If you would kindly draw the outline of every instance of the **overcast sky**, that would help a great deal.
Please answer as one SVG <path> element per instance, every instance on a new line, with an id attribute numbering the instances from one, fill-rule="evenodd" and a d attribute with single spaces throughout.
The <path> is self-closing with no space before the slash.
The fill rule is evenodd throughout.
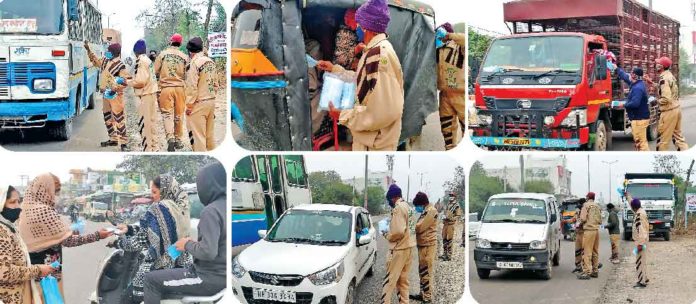
<path id="1" fill-rule="evenodd" d="M 47 173 L 52 173 L 60 178 L 64 182 L 70 178 L 69 169 L 85 169 L 89 167 L 96 170 L 111 170 L 115 169 L 116 165 L 122 161 L 124 157 L 111 153 L 62 153 L 52 156 L 48 154 L 30 153 L 12 153 L 12 157 L 6 157 L 0 161 L 0 168 L 2 168 L 2 174 L 0 174 L 0 186 L 9 185 L 21 185 L 21 180 L 20 175 L 28 175 L 30 180 L 40 174 Z"/>
<path id="2" fill-rule="evenodd" d="M 443 198 L 444 194 L 443 184 L 452 178 L 456 167 L 460 165 L 454 160 L 442 154 L 432 155 L 415 154 L 411 156 L 411 164 L 409 169 L 408 155 L 399 154 L 395 156 L 394 179 L 406 196 L 409 174 L 411 179 L 411 198 L 419 191 L 424 191 L 433 199 Z M 310 172 L 334 170 L 340 174 L 343 179 L 359 178 L 364 177 L 364 167 L 365 159 L 364 155 L 343 154 L 339 155 L 305 155 L 306 168 Z M 369 171 L 387 171 L 385 155 L 369 155 Z M 420 177 L 419 173 L 423 173 L 423 188 L 420 187 Z"/>
<path id="3" fill-rule="evenodd" d="M 600 192 L 606 197 L 609 190 L 609 181 L 615 194 L 616 189 L 619 185 L 619 181 L 623 181 L 623 174 L 628 172 L 633 173 L 648 173 L 653 171 L 652 163 L 654 158 L 652 155 L 644 155 L 632 154 L 628 155 L 613 154 L 609 155 L 593 155 L 589 157 L 590 165 L 590 176 L 591 190 L 599 194 Z M 584 196 L 588 191 L 587 182 L 588 155 L 567 154 L 567 167 L 572 173 L 572 182 L 571 187 L 572 193 L 578 196 Z M 478 160 L 483 164 L 485 168 L 502 168 L 505 166 L 519 168 L 519 155 L 496 155 Z M 679 158 L 684 169 L 688 169 L 692 157 L 682 155 Z M 617 161 L 612 167 L 612 174 L 610 178 L 609 174 L 609 166 L 606 162 L 612 162 Z M 559 156 L 534 156 L 539 159 L 556 158 Z"/>

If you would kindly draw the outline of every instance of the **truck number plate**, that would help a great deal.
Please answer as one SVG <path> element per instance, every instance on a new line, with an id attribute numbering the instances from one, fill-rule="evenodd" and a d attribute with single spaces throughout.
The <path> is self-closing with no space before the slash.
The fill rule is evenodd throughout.
<path id="1" fill-rule="evenodd" d="M 292 303 L 296 303 L 296 293 L 289 291 L 276 290 L 257 288 L 253 288 L 253 299 L 258 300 L 265 300 L 283 302 Z"/>
<path id="2" fill-rule="evenodd" d="M 531 142 L 530 139 L 518 138 L 508 138 L 503 140 L 503 144 L 505 145 L 524 146 L 529 146 Z"/>
<path id="3" fill-rule="evenodd" d="M 523 264 L 520 262 L 497 262 L 496 265 L 498 268 L 505 269 L 521 269 L 523 268 Z"/>

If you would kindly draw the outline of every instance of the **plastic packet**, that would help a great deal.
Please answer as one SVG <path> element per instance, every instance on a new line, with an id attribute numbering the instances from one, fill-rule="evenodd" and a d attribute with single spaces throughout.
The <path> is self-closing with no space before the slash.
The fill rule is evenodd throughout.
<path id="1" fill-rule="evenodd" d="M 356 95 L 357 86 L 355 82 L 344 82 L 340 104 L 340 109 L 343 110 L 352 109 L 354 106 Z"/>
<path id="2" fill-rule="evenodd" d="M 436 48 L 440 48 L 440 47 L 444 46 L 444 38 L 446 37 L 447 33 L 447 32 L 444 28 L 440 27 L 436 30 L 435 37 Z"/>
<path id="3" fill-rule="evenodd" d="M 385 234 L 389 232 L 390 219 L 388 218 L 387 218 L 380 220 L 378 223 L 378 229 L 381 234 Z"/>
<path id="4" fill-rule="evenodd" d="M 312 57 L 308 54 L 306 54 L 306 60 L 309 68 L 313 68 L 317 66 L 318 62 Z"/>
<path id="5" fill-rule="evenodd" d="M 64 304 L 64 302 L 59 288 L 57 279 L 51 275 L 49 275 L 41 279 L 40 284 L 42 290 L 44 303 L 47 304 Z"/>
<path id="6" fill-rule="evenodd" d="M 176 260 L 181 254 L 181 252 L 176 249 L 175 245 L 171 244 L 167 249 L 167 250 L 168 255 L 173 259 L 171 260 Z"/>
<path id="7" fill-rule="evenodd" d="M 110 89 L 106 89 L 103 94 L 103 97 L 106 99 L 110 100 L 115 99 L 115 98 L 117 95 L 118 94 L 114 91 Z"/>
<path id="8" fill-rule="evenodd" d="M 319 104 L 319 111 L 325 111 L 329 110 L 329 104 L 332 103 L 336 108 L 340 107 L 341 97 L 342 97 L 344 81 L 337 75 L 333 73 L 325 72 L 323 77 L 324 81 L 323 82 Z"/>

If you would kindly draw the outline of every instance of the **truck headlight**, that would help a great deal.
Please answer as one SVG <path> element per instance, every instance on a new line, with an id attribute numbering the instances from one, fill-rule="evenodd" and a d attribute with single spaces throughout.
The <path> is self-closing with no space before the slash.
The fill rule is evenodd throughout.
<path id="1" fill-rule="evenodd" d="M 238 259 L 238 257 L 235 257 L 232 262 L 232 272 L 235 277 L 238 278 L 238 279 L 243 277 L 246 272 L 246 271 L 239 262 Z"/>
<path id="2" fill-rule="evenodd" d="M 587 124 L 587 110 L 585 109 L 576 109 L 571 111 L 570 111 L 566 118 L 561 122 L 561 126 L 569 127 L 582 126 L 586 126 Z M 579 119 L 579 125 L 577 125 L 578 121 Z"/>
<path id="3" fill-rule="evenodd" d="M 553 125 L 555 122 L 555 118 L 552 116 L 546 116 L 544 119 L 544 124 L 547 125 Z"/>
<path id="4" fill-rule="evenodd" d="M 476 247 L 479 248 L 485 249 L 489 249 L 491 248 L 491 244 L 489 240 L 485 239 L 477 239 L 476 242 Z"/>
<path id="5" fill-rule="evenodd" d="M 665 215 L 664 218 L 666 220 L 672 220 L 672 216 L 670 215 Z"/>
<path id="6" fill-rule="evenodd" d="M 547 246 L 546 241 L 540 241 L 536 240 L 538 241 L 532 241 L 529 246 L 530 249 L 535 250 L 542 250 L 547 248 Z"/>
<path id="7" fill-rule="evenodd" d="M 484 114 L 478 114 L 477 117 L 478 124 L 481 126 L 484 126 L 491 125 L 493 120 L 492 115 Z"/>
<path id="8" fill-rule="evenodd" d="M 51 79 L 34 79 L 33 82 L 33 90 L 39 92 L 48 92 L 53 91 L 54 87 L 53 80 Z"/>
<path id="9" fill-rule="evenodd" d="M 344 264 L 342 260 L 340 262 L 328 268 L 312 274 L 307 277 L 314 285 L 325 285 L 333 283 L 338 283 L 341 279 L 344 273 Z"/>

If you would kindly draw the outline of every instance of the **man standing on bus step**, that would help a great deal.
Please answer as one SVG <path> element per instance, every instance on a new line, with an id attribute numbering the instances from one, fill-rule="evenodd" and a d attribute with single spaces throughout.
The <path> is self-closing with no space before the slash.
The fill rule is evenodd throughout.
<path id="1" fill-rule="evenodd" d="M 430 303 L 432 300 L 432 295 L 434 288 L 434 280 L 435 270 L 434 263 L 437 252 L 437 224 L 438 213 L 435 207 L 430 204 L 427 195 L 422 192 L 418 192 L 413 200 L 416 212 L 421 214 L 418 219 L 416 225 L 416 235 L 418 254 L 418 266 L 420 281 L 420 294 L 410 295 L 410 299 L 418 300 L 424 303 Z"/>
<path id="2" fill-rule="evenodd" d="M 656 58 L 656 68 L 659 74 L 659 83 L 656 85 L 658 90 L 658 103 L 660 111 L 660 118 L 658 126 L 658 130 L 657 151 L 666 151 L 669 147 L 671 142 L 673 142 L 678 151 L 687 151 L 689 147 L 682 133 L 681 127 L 682 121 L 682 114 L 679 101 L 678 83 L 671 71 L 672 61 L 666 57 Z"/>
<path id="3" fill-rule="evenodd" d="M 448 201 L 445 206 L 443 224 L 442 232 L 443 246 L 443 256 L 440 257 L 441 260 L 446 261 L 450 261 L 452 253 L 452 244 L 454 237 L 454 230 L 458 219 L 462 216 L 462 212 L 459 203 L 456 198 L 456 193 L 450 192 L 448 197 Z"/>
<path id="4" fill-rule="evenodd" d="M 610 260 L 613 264 L 620 264 L 619 255 L 620 231 L 620 225 L 617 211 L 615 207 L 611 202 L 607 206 L 607 210 L 609 214 L 606 227 L 605 227 L 608 231 L 610 236 L 611 248 L 611 252 L 612 252 Z"/>
<path id="5" fill-rule="evenodd" d="M 647 244 L 649 241 L 649 225 L 648 216 L 645 210 L 641 207 L 641 203 L 639 199 L 632 199 L 630 203 L 631 207 L 635 215 L 634 218 L 634 222 L 632 228 L 632 235 L 636 249 L 637 254 L 636 257 L 636 268 L 638 280 L 634 287 L 634 288 L 646 288 L 649 281 L 647 271 L 647 266 L 648 262 L 647 257 Z"/>
<path id="6" fill-rule="evenodd" d="M 127 141 L 125 107 L 123 91 L 126 84 L 126 79 L 130 78 L 125 65 L 121 60 L 121 45 L 117 43 L 109 45 L 103 58 L 98 58 L 92 51 L 87 40 L 84 45 L 90 60 L 94 66 L 99 67 L 100 73 L 98 86 L 101 93 L 102 93 L 103 105 L 102 109 L 106 127 L 110 139 L 100 143 L 101 147 L 120 146 L 121 151 L 127 151 Z"/>
<path id="7" fill-rule="evenodd" d="M 648 102 L 648 91 L 643 80 L 644 71 L 640 67 L 635 67 L 630 75 L 621 68 L 617 66 L 616 70 L 618 77 L 626 83 L 630 88 L 630 90 L 624 107 L 631 122 L 631 128 L 634 141 L 634 146 L 637 151 L 649 151 L 649 147 L 647 137 L 647 131 L 650 124 L 650 110 Z"/>
<path id="8" fill-rule="evenodd" d="M 215 77 L 216 71 L 215 63 L 203 53 L 203 40 L 199 37 L 194 37 L 188 42 L 186 47 L 190 54 L 191 58 L 190 63 L 187 68 L 186 77 L 186 104 L 187 126 L 189 133 L 190 144 L 195 152 L 204 152 L 213 150 L 215 147 L 214 128 L 215 118 L 215 100 L 217 92 L 217 85 Z"/>
<path id="9" fill-rule="evenodd" d="M 358 64 L 356 80 L 357 86 L 356 103 L 353 109 L 338 111 L 330 104 L 330 116 L 338 118 L 340 123 L 346 126 L 350 131 L 353 138 L 352 150 L 357 151 L 396 151 L 401 134 L 404 99 L 404 87 L 403 74 L 400 62 L 387 36 L 386 31 L 390 18 L 388 5 L 386 0 L 369 0 L 358 8 L 356 15 L 358 40 L 366 44 Z M 320 61 L 317 67 L 323 70 L 338 73 L 346 73 L 345 69 L 339 65 L 326 61 Z"/>
<path id="10" fill-rule="evenodd" d="M 151 60 L 147 54 L 145 41 L 141 39 L 136 42 L 134 46 L 133 51 L 136 56 L 136 67 L 133 79 L 128 80 L 128 85 L 133 87 L 135 94 L 139 101 L 138 105 L 139 119 L 139 123 L 137 127 L 142 139 L 141 145 L 144 152 L 154 152 L 159 151 L 158 144 L 154 134 L 154 127 L 156 123 L 157 103 L 157 96 L 158 86 L 153 72 Z"/>
<path id="11" fill-rule="evenodd" d="M 583 238 L 583 261 L 582 265 L 583 271 L 581 275 L 578 275 L 578 279 L 585 280 L 598 277 L 599 261 L 599 227 L 601 224 L 601 210 L 598 204 L 594 201 L 595 197 L 595 193 L 589 192 L 586 197 L 587 201 L 582 208 L 580 218 L 580 222 L 584 229 Z"/>
<path id="12" fill-rule="evenodd" d="M 397 185 L 393 184 L 389 187 L 386 197 L 388 204 L 392 207 L 391 218 L 388 231 L 384 236 L 388 243 L 389 250 L 386 262 L 386 266 L 387 272 L 384 278 L 383 285 L 383 291 L 381 299 L 381 303 L 391 303 L 394 290 L 397 290 L 398 297 L 401 304 L 409 302 L 409 276 L 412 257 L 412 251 L 416 244 L 416 234 L 415 236 L 416 225 L 415 212 L 402 198 L 402 191 Z"/>
<path id="13" fill-rule="evenodd" d="M 183 117 L 185 109 L 185 102 L 186 98 L 185 87 L 186 67 L 189 61 L 187 56 L 178 48 L 182 46 L 183 36 L 177 33 L 171 36 L 170 41 L 170 46 L 163 50 L 156 59 L 154 65 L 154 70 L 155 74 L 159 80 L 159 86 L 161 90 L 159 97 L 159 106 L 164 122 L 164 127 L 167 140 L 167 151 L 171 152 L 184 147 L 182 141 L 184 137 L 183 122 Z"/>
<path id="14" fill-rule="evenodd" d="M 445 143 L 445 147 L 448 151 L 453 148 L 458 144 L 456 136 L 461 127 L 462 136 L 465 131 L 465 113 L 466 109 L 465 100 L 466 93 L 464 68 L 466 39 L 464 34 L 454 33 L 454 29 L 450 23 L 445 23 L 439 26 L 447 32 L 443 40 L 446 41 L 443 46 L 438 49 L 437 61 L 438 63 L 438 90 L 440 90 L 439 99 L 439 110 L 441 125 L 441 131 L 443 135 Z"/>

